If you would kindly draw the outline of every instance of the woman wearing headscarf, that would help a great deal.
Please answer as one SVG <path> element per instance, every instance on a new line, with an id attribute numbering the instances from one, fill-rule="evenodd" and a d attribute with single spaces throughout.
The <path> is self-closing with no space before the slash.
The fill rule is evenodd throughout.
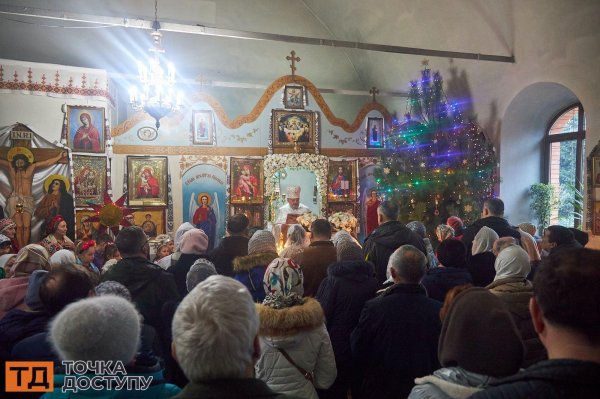
<path id="1" fill-rule="evenodd" d="M 350 338 L 352 332 L 357 325 L 362 309 L 367 301 L 374 298 L 379 285 L 374 275 L 374 267 L 371 263 L 364 260 L 360 246 L 351 239 L 341 239 L 336 243 L 337 262 L 330 265 L 327 269 L 327 277 L 323 280 L 315 297 L 320 303 L 324 310 L 327 328 L 334 351 L 337 369 L 337 377 L 333 385 L 319 397 L 330 399 L 346 399 L 348 390 L 352 384 L 355 374 L 351 351 Z"/>
<path id="2" fill-rule="evenodd" d="M 47 235 L 40 243 L 46 250 L 51 257 L 57 250 L 65 249 L 74 250 L 75 246 L 72 240 L 66 235 L 68 230 L 66 221 L 61 215 L 57 215 L 48 222 L 46 231 Z"/>
<path id="3" fill-rule="evenodd" d="M 11 239 L 12 253 L 17 254 L 20 248 L 17 240 L 16 239 L 16 223 L 12 219 L 8 218 L 0 219 L 0 233 L 10 238 Z"/>
<path id="4" fill-rule="evenodd" d="M 166 270 L 171 266 L 175 265 L 181 254 L 179 246 L 180 246 L 181 237 L 188 231 L 195 228 L 195 226 L 188 222 L 181 224 L 177 230 L 175 234 L 174 245 L 175 243 L 175 252 L 160 259 L 157 263 L 160 267 Z"/>
<path id="5" fill-rule="evenodd" d="M 292 260 L 297 261 L 298 257 L 304 250 L 308 245 L 306 234 L 306 230 L 299 224 L 295 224 L 290 226 L 287 232 L 287 240 L 284 248 L 280 254 L 280 257 L 294 259 Z"/>
<path id="6" fill-rule="evenodd" d="M 496 273 L 494 265 L 495 263 L 496 257 L 492 251 L 494 242 L 499 238 L 498 234 L 493 230 L 487 226 L 483 226 L 475 236 L 472 245 L 472 256 L 468 259 L 467 268 L 472 276 L 474 285 L 480 287 L 485 287 L 490 284 L 494 280 Z"/>
<path id="7" fill-rule="evenodd" d="M 418 221 L 412 221 L 405 226 L 407 227 L 418 235 L 423 241 L 424 245 L 426 249 L 426 254 L 428 262 L 428 268 L 434 268 L 438 266 L 438 261 L 436 257 L 430 240 L 427 236 L 426 229 L 423 223 Z"/>
<path id="8" fill-rule="evenodd" d="M 466 398 L 485 388 L 494 380 L 516 374 L 522 362 L 524 351 L 518 330 L 509 312 L 501 301 L 484 288 L 475 287 L 467 289 L 455 296 L 444 319 L 438 345 L 438 358 L 442 367 L 430 375 L 415 379 L 416 385 L 411 392 L 408 399 Z"/>
<path id="9" fill-rule="evenodd" d="M 455 238 L 455 233 L 454 229 L 450 226 L 445 224 L 441 224 L 436 227 L 435 231 L 437 240 L 440 242 L 445 241 L 443 240 Z"/>
<path id="10" fill-rule="evenodd" d="M 316 389 L 326 389 L 333 383 L 336 377 L 335 359 L 328 333 L 325 327 L 323 310 L 317 300 L 310 298 L 303 298 L 303 275 L 299 266 L 290 259 L 277 258 L 270 263 L 264 275 L 264 289 L 267 295 L 262 304 L 256 304 L 260 322 L 259 334 L 261 350 L 259 358 L 255 366 L 256 377 L 264 382 L 274 391 L 291 396 L 309 399 L 318 399 Z"/>
<path id="11" fill-rule="evenodd" d="M 526 279 L 531 269 L 528 253 L 518 245 L 510 245 L 502 250 L 498 255 L 495 262 L 496 275 L 493 282 L 486 287 L 493 294 L 503 301 L 508 308 L 520 332 L 526 348 L 526 353 L 523 367 L 527 367 L 547 357 L 546 352 L 535 331 L 529 310 L 529 302 L 533 294 L 533 287 L 531 282 Z"/>
<path id="12" fill-rule="evenodd" d="M 207 253 L 209 243 L 209 239 L 203 230 L 194 228 L 184 233 L 181 238 L 179 247 L 181 254 L 175 265 L 166 270 L 173 274 L 181 299 L 187 294 L 186 281 L 186 277 L 191 267 L 195 261 L 202 257 L 205 257 Z"/>
<path id="13" fill-rule="evenodd" d="M 37 244 L 29 244 L 21 249 L 17 255 L 17 258 L 11 269 L 9 278 L 0 280 L 0 319 L 10 310 L 16 308 L 24 309 L 26 306 L 24 301 L 29 283 L 29 276 L 36 270 L 49 270 L 48 254 L 45 248 Z"/>

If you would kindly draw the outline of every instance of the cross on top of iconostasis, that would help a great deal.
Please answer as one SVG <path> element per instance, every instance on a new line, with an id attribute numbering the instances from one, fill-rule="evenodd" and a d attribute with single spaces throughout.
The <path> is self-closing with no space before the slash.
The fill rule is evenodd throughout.
<path id="1" fill-rule="evenodd" d="M 296 54 L 294 50 L 292 50 L 290 54 L 292 55 L 290 56 L 286 56 L 286 60 L 291 61 L 291 63 L 290 67 L 292 72 L 292 76 L 294 76 L 297 68 L 296 67 L 296 62 L 300 62 L 302 60 L 298 57 L 296 57 Z"/>

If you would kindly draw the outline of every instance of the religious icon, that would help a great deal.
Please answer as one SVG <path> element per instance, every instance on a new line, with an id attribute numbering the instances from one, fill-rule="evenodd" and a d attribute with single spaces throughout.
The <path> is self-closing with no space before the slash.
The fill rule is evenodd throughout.
<path id="1" fill-rule="evenodd" d="M 165 234 L 165 215 L 164 208 L 144 208 L 140 209 L 136 209 L 130 216 L 128 220 L 131 225 L 135 225 L 141 227 L 145 234 L 150 238 L 156 238 L 158 234 Z"/>
<path id="2" fill-rule="evenodd" d="M 328 201 L 332 202 L 349 201 L 356 201 L 356 161 L 340 160 L 329 160 L 328 185 Z"/>
<path id="3" fill-rule="evenodd" d="M 593 157 L 592 159 L 593 169 L 592 167 L 593 185 L 595 187 L 600 187 L 600 157 Z"/>
<path id="4" fill-rule="evenodd" d="M 73 155 L 73 166 L 74 186 L 73 191 L 75 199 L 75 205 L 79 207 L 86 207 L 88 202 L 97 203 L 103 202 L 102 201 L 106 185 L 107 171 L 106 157 Z"/>
<path id="5" fill-rule="evenodd" d="M 369 117 L 367 124 L 367 148 L 383 148 L 384 144 L 384 118 L 377 118 Z"/>
<path id="6" fill-rule="evenodd" d="M 103 153 L 105 148 L 105 112 L 104 108 L 95 107 L 73 106 L 67 106 L 67 116 L 68 130 L 67 139 L 69 147 L 75 152 L 98 153 Z"/>
<path id="7" fill-rule="evenodd" d="M 263 180 L 262 176 L 263 164 L 263 160 L 254 158 L 231 158 L 230 164 L 231 178 L 232 185 L 230 203 L 250 203 L 254 204 L 263 202 Z"/>
<path id="8" fill-rule="evenodd" d="M 6 201 L 5 209 L 8 215 L 17 225 L 16 239 L 21 247 L 29 244 L 31 232 L 31 220 L 35 210 L 35 206 L 33 194 L 33 179 L 36 171 L 49 167 L 58 163 L 67 163 L 67 151 L 56 149 L 45 152 L 46 159 L 35 161 L 33 151 L 39 151 L 39 149 L 31 149 L 24 147 L 13 147 L 6 153 L 6 159 L 0 159 L 0 167 L 4 168 L 8 170 L 8 178 L 10 186 L 10 193 Z M 43 157 L 40 153 L 39 158 Z"/>
<path id="9" fill-rule="evenodd" d="M 216 235 L 216 226 L 219 214 L 218 199 L 218 195 L 215 191 L 212 196 L 209 192 L 201 192 L 196 198 L 197 203 L 190 203 L 190 214 L 193 214 L 192 220 L 192 224 L 205 232 L 209 240 L 209 245 L 208 250 L 210 250 L 214 247 Z"/>
<path id="10" fill-rule="evenodd" d="M 65 176 L 55 174 L 48 177 L 44 180 L 44 196 L 36 207 L 35 216 L 43 221 L 41 229 L 40 240 L 46 236 L 46 228 L 51 219 L 58 215 L 63 217 L 67 225 L 67 236 L 72 239 L 75 239 L 74 220 L 74 211 L 73 198 L 69 192 L 71 186 L 70 182 Z"/>
<path id="11" fill-rule="evenodd" d="M 76 232 L 77 240 L 86 241 L 96 238 L 98 234 L 99 222 L 91 222 L 90 218 L 97 214 L 92 210 L 76 210 Z"/>
<path id="12" fill-rule="evenodd" d="M 196 110 L 193 113 L 192 121 L 193 125 L 193 144 L 208 145 L 214 145 L 214 125 L 212 111 Z"/>
<path id="13" fill-rule="evenodd" d="M 165 206 L 167 202 L 167 157 L 145 157 L 127 156 L 128 176 L 128 184 L 129 206 L 141 205 L 148 206 Z"/>
<path id="14" fill-rule="evenodd" d="M 286 85 L 284 89 L 284 97 L 283 99 L 284 107 L 288 109 L 304 109 L 305 101 L 304 86 L 290 85 Z"/>
<path id="15" fill-rule="evenodd" d="M 317 132 L 317 113 L 308 111 L 294 111 L 272 110 L 272 142 L 273 148 L 296 148 L 309 149 L 314 147 L 315 139 Z"/>

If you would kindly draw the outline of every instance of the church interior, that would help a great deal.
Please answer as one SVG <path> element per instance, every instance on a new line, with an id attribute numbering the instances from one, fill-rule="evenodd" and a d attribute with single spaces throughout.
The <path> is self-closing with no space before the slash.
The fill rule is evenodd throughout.
<path id="1" fill-rule="evenodd" d="M 549 183 L 560 200 L 549 221 L 589 231 L 591 247 L 600 247 L 600 158 L 600 24 L 600 2 L 593 0 L 493 0 L 424 0 L 247 0 L 103 0 L 92 2 L 72 0 L 7 0 L 0 3 L 0 202 L 7 217 L 17 215 L 31 230 L 19 237 L 23 244 L 41 239 L 53 207 L 68 215 L 74 241 L 103 225 L 114 230 L 130 223 L 142 226 L 150 237 L 173 233 L 183 222 L 206 223 L 213 247 L 225 233 L 226 217 L 245 212 L 254 227 L 271 228 L 291 222 L 277 213 L 288 199 L 297 199 L 316 217 L 327 217 L 362 241 L 369 232 L 369 203 L 396 197 L 406 210 L 405 220 L 422 220 L 432 227 L 455 215 L 467 221 L 477 220 L 483 198 L 496 195 L 505 202 L 505 216 L 512 224 L 541 222 L 532 208 L 532 184 Z M 72 203 L 60 206 L 43 198 L 56 189 Z M 29 166 L 15 173 L 18 161 Z"/>

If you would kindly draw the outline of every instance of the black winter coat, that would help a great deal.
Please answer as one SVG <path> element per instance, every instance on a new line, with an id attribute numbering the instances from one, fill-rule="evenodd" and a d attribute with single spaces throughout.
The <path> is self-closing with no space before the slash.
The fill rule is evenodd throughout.
<path id="1" fill-rule="evenodd" d="M 591 362 L 568 359 L 558 359 L 540 362 L 515 375 L 491 383 L 489 388 L 470 397 L 474 399 L 516 399 L 523 398 L 536 399 L 562 399 L 585 398 L 597 398 L 600 394 L 600 363 Z"/>
<path id="2" fill-rule="evenodd" d="M 108 271 L 101 276 L 101 282 L 112 280 L 116 281 L 124 285 L 130 291 L 133 302 L 144 318 L 144 322 L 150 325 L 156 329 L 162 339 L 166 328 L 171 328 L 163 324 L 161 313 L 161 308 L 164 303 L 170 300 L 178 300 L 180 299 L 174 279 L 173 275 L 163 270 L 160 266 L 156 265 L 141 257 L 134 257 L 122 259 Z"/>
<path id="3" fill-rule="evenodd" d="M 249 238 L 244 236 L 229 236 L 222 239 L 218 247 L 214 249 L 209 253 L 208 258 L 214 264 L 218 274 L 224 275 L 229 277 L 233 277 L 233 260 L 235 257 L 248 255 L 248 246 Z"/>
<path id="4" fill-rule="evenodd" d="M 401 246 L 407 244 L 413 245 L 420 250 L 426 255 L 426 250 L 422 238 L 401 223 L 396 221 L 390 221 L 384 223 L 376 228 L 365 240 L 363 250 L 363 254 L 366 260 L 372 262 L 375 267 L 375 274 L 380 287 L 386 279 L 386 271 L 389 258 L 394 251 Z"/>
<path id="5" fill-rule="evenodd" d="M 325 314 L 327 328 L 332 344 L 338 369 L 338 378 L 340 375 L 340 369 L 351 365 L 352 359 L 350 344 L 350 335 L 356 326 L 365 303 L 374 297 L 379 286 L 374 276 L 373 264 L 365 261 L 345 261 L 334 263 L 328 267 L 327 276 L 322 282 L 317 293 L 316 298 L 321 304 Z"/>
<path id="6" fill-rule="evenodd" d="M 497 233 L 501 237 L 505 237 L 510 236 L 516 239 L 519 244 L 521 236 L 518 230 L 511 227 L 507 220 L 501 217 L 493 216 L 483 218 L 479 219 L 465 229 L 464 233 L 461 240 L 466 245 L 468 257 L 471 255 L 472 247 L 472 243 L 476 235 L 483 226 L 489 227 Z"/>
<path id="7" fill-rule="evenodd" d="M 468 271 L 464 269 L 449 267 L 436 267 L 438 268 L 429 269 L 422 282 L 426 289 L 429 297 L 441 302 L 444 302 L 446 294 L 450 289 L 456 286 L 472 283 L 472 278 Z"/>
<path id="8" fill-rule="evenodd" d="M 352 398 L 361 399 L 376 398 L 380 399 L 395 398 L 406 398 L 414 385 L 414 378 L 430 374 L 440 367 L 437 354 L 439 336 L 441 328 L 439 314 L 442 304 L 428 297 L 422 286 L 414 284 L 396 284 L 388 289 L 380 296 L 367 302 L 361 314 L 358 325 L 351 335 L 351 343 L 353 358 L 358 370 L 360 389 Z"/>

